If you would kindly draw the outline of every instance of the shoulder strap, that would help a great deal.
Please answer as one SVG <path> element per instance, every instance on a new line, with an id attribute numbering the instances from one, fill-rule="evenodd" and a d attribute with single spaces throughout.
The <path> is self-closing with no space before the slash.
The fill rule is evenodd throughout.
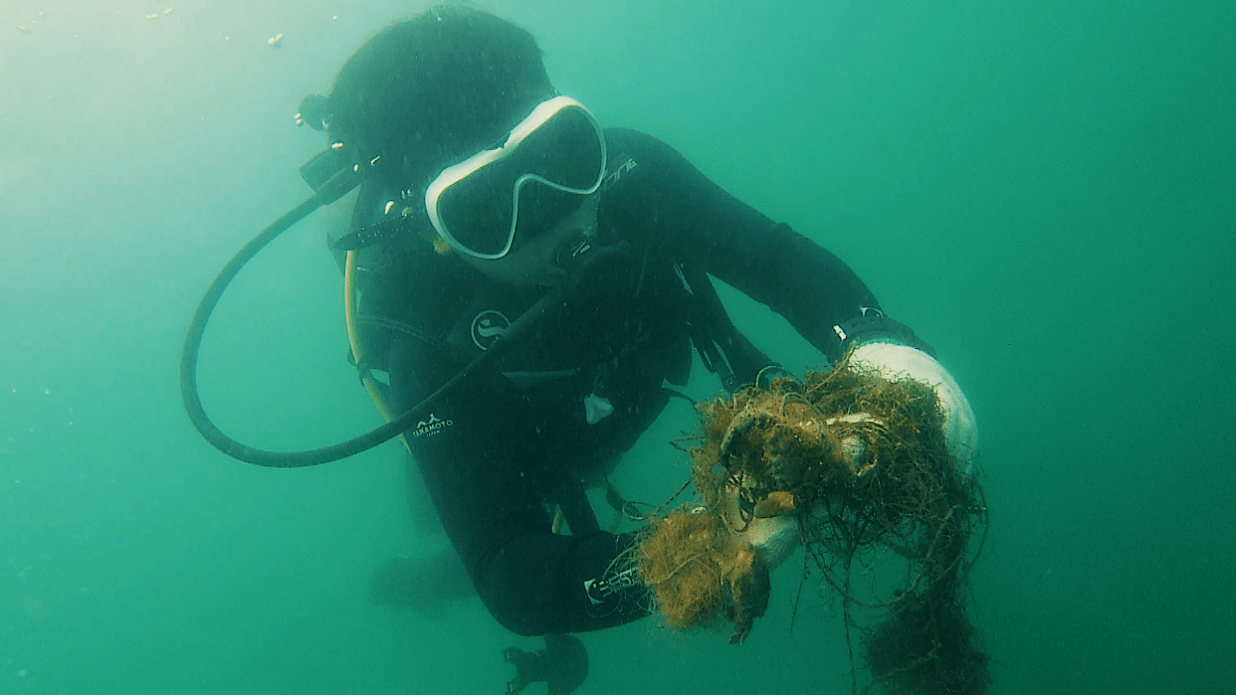
<path id="1" fill-rule="evenodd" d="M 743 385 L 755 382 L 760 371 L 776 364 L 734 326 L 709 277 L 698 264 L 678 261 L 675 266 L 690 295 L 689 327 L 692 340 L 706 367 L 720 378 L 724 389 L 731 393 Z"/>

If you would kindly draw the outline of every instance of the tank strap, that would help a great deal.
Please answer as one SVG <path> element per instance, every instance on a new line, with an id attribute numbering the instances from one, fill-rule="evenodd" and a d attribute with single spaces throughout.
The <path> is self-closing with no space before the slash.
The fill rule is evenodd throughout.
<path id="1" fill-rule="evenodd" d="M 686 288 L 690 292 L 689 327 L 692 340 L 706 367 L 719 377 L 725 390 L 732 393 L 742 385 L 755 383 L 760 371 L 777 364 L 760 350 L 734 326 L 710 279 L 704 270 L 695 263 L 678 261 L 675 266 Z"/>

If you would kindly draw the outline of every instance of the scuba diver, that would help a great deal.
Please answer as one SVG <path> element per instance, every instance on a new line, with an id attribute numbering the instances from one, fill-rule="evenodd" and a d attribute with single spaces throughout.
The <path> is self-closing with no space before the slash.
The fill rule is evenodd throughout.
<path id="1" fill-rule="evenodd" d="M 618 626 L 650 614 L 650 596 L 634 570 L 617 562 L 637 535 L 602 531 L 584 489 L 607 474 L 686 382 L 695 352 L 731 392 L 775 364 L 734 328 L 711 283 L 714 276 L 780 314 L 833 363 L 851 350 L 874 367 L 935 385 L 946 413 L 949 447 L 972 461 L 976 427 L 966 399 L 929 347 L 908 328 L 886 316 L 870 290 L 840 258 L 721 190 L 668 145 L 645 133 L 601 126 L 584 104 L 554 89 L 533 35 L 510 21 L 466 5 L 447 4 L 391 24 L 366 41 L 341 67 L 329 93 L 304 98 L 297 121 L 325 132 L 329 146 L 305 175 L 320 199 L 289 214 L 287 226 L 321 203 L 347 223 L 329 239 L 356 297 L 353 355 L 371 393 L 387 408 L 386 438 L 397 428 L 411 453 L 410 475 L 420 478 L 479 598 L 498 622 L 518 635 L 555 635 L 539 657 L 507 651 L 520 671 L 510 692 L 552 670 L 541 665 L 574 644 L 557 636 Z M 798 528 L 773 519 L 754 522 L 746 535 L 771 567 L 797 545 Z M 208 440 L 223 437 L 203 426 L 195 394 L 186 392 L 186 406 Z M 196 347 L 187 339 L 182 384 L 196 367 Z M 227 453 L 251 461 L 255 450 L 237 446 Z M 553 687 L 568 693 L 578 668 Z"/>
<path id="2" fill-rule="evenodd" d="M 368 40 L 342 66 L 329 95 L 306 97 L 299 118 L 326 133 L 362 177 L 351 211 L 351 233 L 335 241 L 336 248 L 366 244 L 356 261 L 367 369 L 380 365 L 388 374 L 393 411 L 402 412 L 425 400 L 497 342 L 510 342 L 490 365 L 436 396 L 404 436 L 447 533 L 485 605 L 499 622 L 520 635 L 579 632 L 622 624 L 647 613 L 638 581 L 605 573 L 633 538 L 601 532 L 584 493 L 584 482 L 602 476 L 666 407 L 670 385 L 685 384 L 694 344 L 732 389 L 773 363 L 733 329 L 707 278 L 715 276 L 783 315 L 802 335 L 834 362 L 850 344 L 872 342 L 896 359 L 928 365 L 932 384 L 952 381 L 910 330 L 886 317 L 866 285 L 838 257 L 725 193 L 668 146 L 641 131 L 601 127 L 586 106 L 553 88 L 535 40 L 524 28 L 478 9 L 447 4 L 390 25 Z M 533 310 L 545 314 L 520 335 L 511 335 L 512 324 Z M 554 508 L 561 509 L 571 535 L 553 533 Z M 555 290 L 562 298 L 551 308 L 537 303 Z M 959 391 L 960 419 L 973 423 Z"/>

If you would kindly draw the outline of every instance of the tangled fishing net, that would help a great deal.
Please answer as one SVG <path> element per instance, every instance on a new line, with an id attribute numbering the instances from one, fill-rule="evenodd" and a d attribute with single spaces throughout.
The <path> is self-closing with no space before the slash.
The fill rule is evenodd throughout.
<path id="1" fill-rule="evenodd" d="M 943 435 L 943 416 L 932 387 L 910 379 L 887 380 L 878 372 L 844 361 L 828 372 L 810 372 L 803 381 L 779 377 L 767 388 L 752 387 L 698 406 L 703 421 L 703 434 L 691 449 L 694 485 L 702 503 L 685 507 L 652 521 L 634 552 L 634 562 L 668 625 L 687 628 L 727 617 L 734 625 L 733 641 L 742 641 L 768 604 L 768 570 L 742 534 L 751 523 L 770 517 L 789 517 L 796 523 L 807 553 L 804 578 L 819 577 L 840 594 L 850 654 L 852 689 L 860 690 L 851 627 L 858 629 L 865 687 L 896 693 L 971 695 L 984 692 L 990 683 L 987 657 L 966 612 L 967 572 L 977 554 L 976 531 L 984 528 L 985 512 L 978 488 L 950 456 Z"/>

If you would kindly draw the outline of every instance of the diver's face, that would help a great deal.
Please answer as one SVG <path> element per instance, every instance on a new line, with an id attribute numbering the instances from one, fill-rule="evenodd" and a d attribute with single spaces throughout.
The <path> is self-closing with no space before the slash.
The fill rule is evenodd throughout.
<path id="1" fill-rule="evenodd" d="M 465 254 L 458 254 L 465 262 L 488 277 L 498 281 L 515 285 L 557 287 L 565 281 L 565 274 L 554 261 L 560 244 L 566 237 L 596 225 L 597 209 L 595 198 L 589 198 L 577 209 L 562 219 L 550 229 L 514 249 L 502 258 L 494 259 L 481 259 Z"/>

